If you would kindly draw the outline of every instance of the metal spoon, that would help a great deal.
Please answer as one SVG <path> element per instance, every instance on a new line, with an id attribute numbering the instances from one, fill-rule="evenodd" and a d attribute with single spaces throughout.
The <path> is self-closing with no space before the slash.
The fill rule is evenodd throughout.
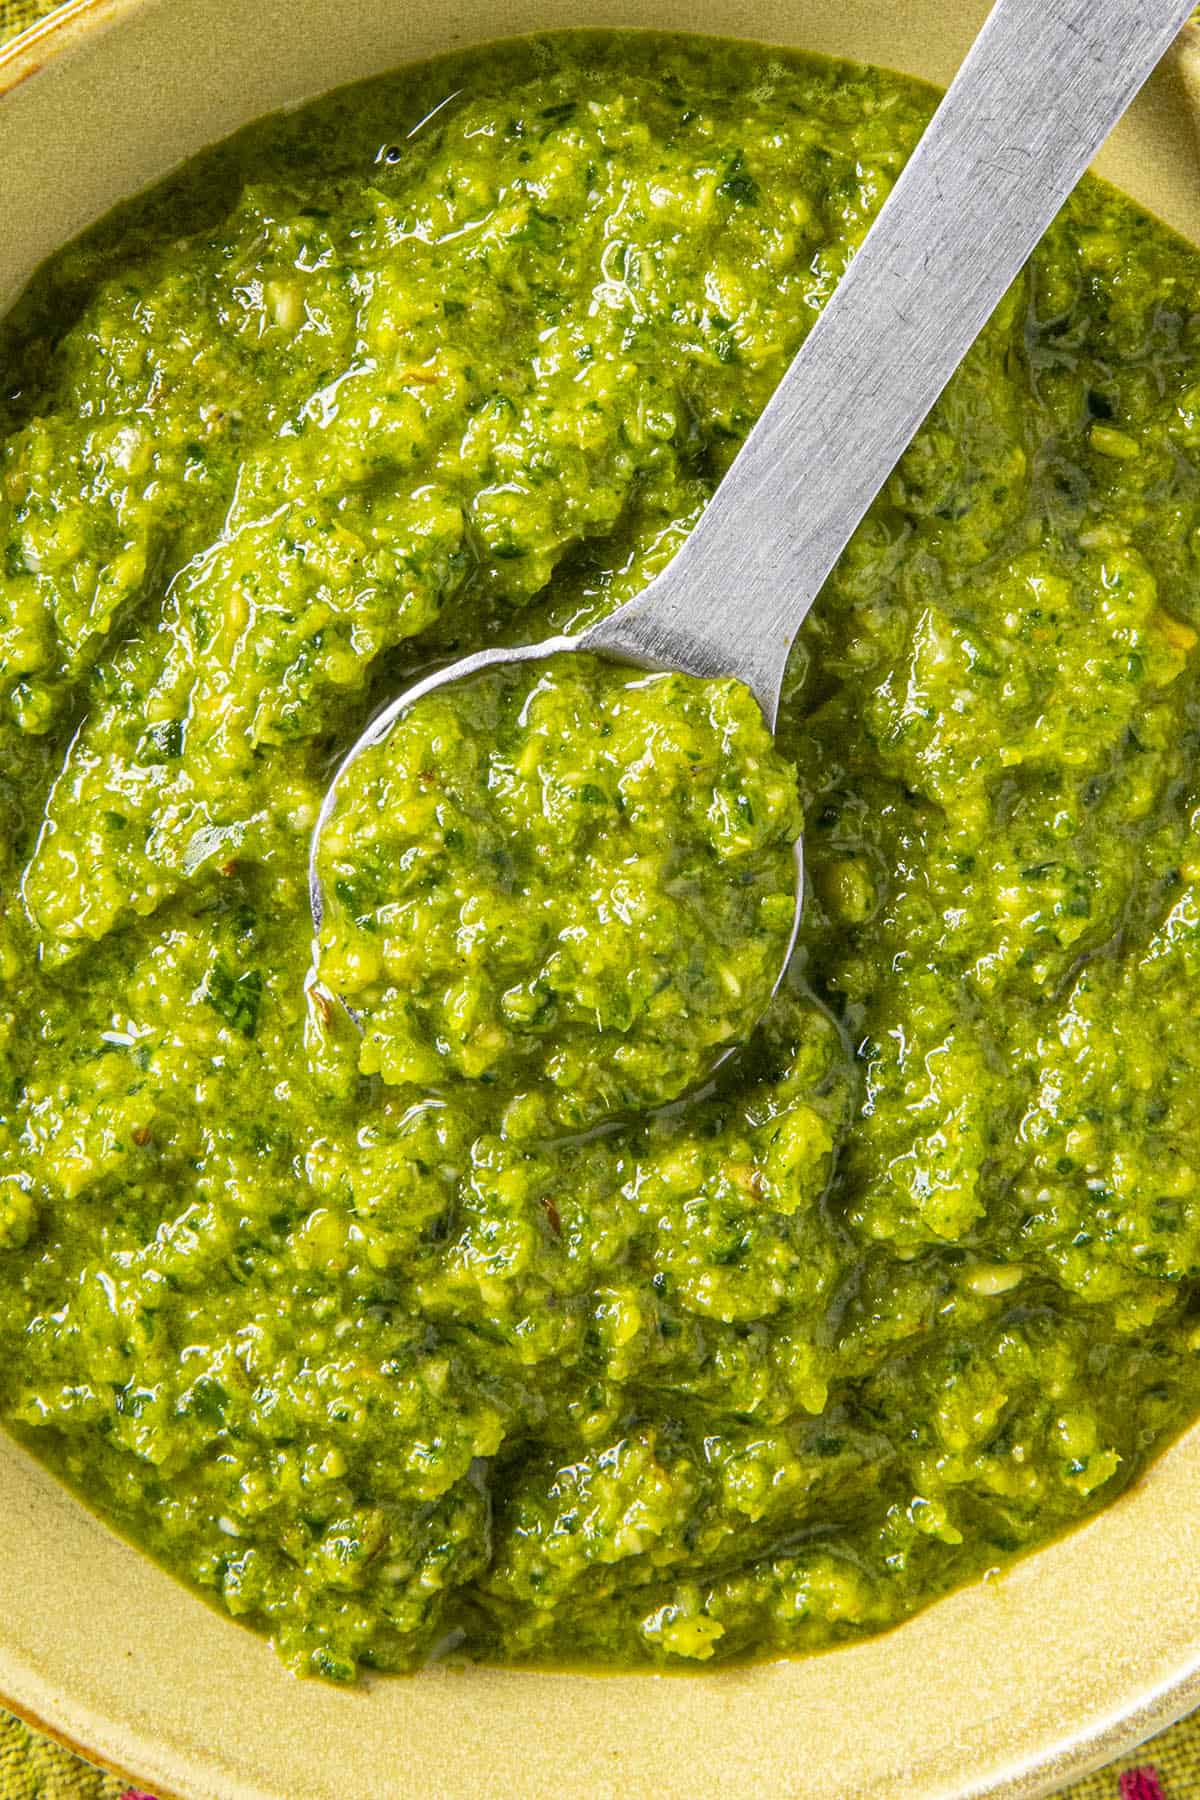
<path id="1" fill-rule="evenodd" d="M 363 752 L 385 739 L 399 715 L 432 691 L 490 668 L 575 651 L 597 652 L 641 666 L 744 681 L 774 730 L 787 657 L 797 632 L 846 543 L 943 388 L 1094 154 L 1192 11 L 1195 0 L 999 0 L 863 243 L 694 530 L 668 567 L 638 596 L 581 634 L 471 654 L 418 681 L 376 715 L 341 763 L 327 791 L 312 836 L 309 870 L 310 902 L 318 932 L 324 910 L 317 855 L 342 776 Z M 802 902 L 802 859 L 797 845 L 798 884 L 794 939 Z"/>

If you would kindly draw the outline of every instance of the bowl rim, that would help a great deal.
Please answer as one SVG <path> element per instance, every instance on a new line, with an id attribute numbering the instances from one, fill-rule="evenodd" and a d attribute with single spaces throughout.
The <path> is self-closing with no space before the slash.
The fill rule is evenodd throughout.
<path id="1" fill-rule="evenodd" d="M 956 1792 L 956 1800 L 1038 1800 L 1126 1756 L 1200 1706 L 1200 1638 L 1188 1661 L 1133 1697 L 1117 1698 L 1109 1713 L 1068 1734 L 1026 1750 L 1012 1749 L 1008 1758 Z M 163 4 L 163 0 L 62 0 L 58 6 L 0 45 L 0 104 L 20 86 L 62 56 L 86 44 L 93 36 Z M 0 1688 L 0 1705 L 29 1727 L 65 1750 L 137 1789 L 144 1778 L 104 1751 L 82 1741 L 40 1705 L 8 1692 L 8 1678 Z M 1099 1518 L 1120 1509 L 1186 1441 L 1200 1445 L 1199 1420 L 1162 1449 L 1136 1484 L 1107 1508 L 1066 1535 L 1080 1536 Z M 154 1777 L 156 1800 L 186 1800 L 185 1793 Z M 1009 1567 L 1027 1566 L 1062 1540 L 1056 1538 L 1018 1558 Z M 468 36 L 467 47 L 528 35 L 522 31 L 497 31 L 491 38 Z M 874 1639 L 895 1639 L 909 1621 L 902 1621 Z M 697 1679 L 692 1671 L 671 1674 L 670 1682 Z M 101 1519 L 103 1530 L 129 1544 L 117 1529 Z M 589 1671 L 566 1672 L 586 1681 L 596 1679 Z M 785 42 L 745 35 L 747 42 Z M 844 1653 L 837 1648 L 821 1653 L 822 1659 Z M 930 1602 L 925 1613 L 944 1604 L 944 1599 Z M 716 31 L 696 30 L 695 35 L 716 37 Z M 715 1676 L 701 1673 L 699 1680 L 711 1683 Z M 154 1563 L 133 1545 L 136 1555 Z"/>
<path id="2" fill-rule="evenodd" d="M 0 99 L 22 81 L 37 73 L 51 60 L 92 29 L 146 4 L 149 0 L 61 0 L 60 4 L 0 44 Z"/>

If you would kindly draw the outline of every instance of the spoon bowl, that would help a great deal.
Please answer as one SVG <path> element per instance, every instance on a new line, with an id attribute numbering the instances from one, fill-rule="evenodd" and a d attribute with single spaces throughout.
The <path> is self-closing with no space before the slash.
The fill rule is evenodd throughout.
<path id="1" fill-rule="evenodd" d="M 329 993 L 318 972 L 320 934 L 328 911 L 320 866 L 323 836 L 335 810 L 344 778 L 366 752 L 384 743 L 402 716 L 428 696 L 499 667 L 547 661 L 564 654 L 598 652 L 610 660 L 627 662 L 633 667 L 670 672 L 667 668 L 641 655 L 621 657 L 599 641 L 599 625 L 574 635 L 558 635 L 533 644 L 475 652 L 427 673 L 382 708 L 369 723 L 339 763 L 326 789 L 311 838 L 308 867 L 308 891 L 314 930 L 313 964 L 308 986 Z M 777 972 L 763 1001 L 763 1012 L 779 992 L 795 950 L 804 907 L 804 873 L 803 838 L 794 839 L 795 883 L 792 919 Z M 740 1041 L 718 1049 L 701 1075 L 682 1091 L 662 1101 L 668 1107 L 706 1087 L 713 1077 L 743 1047 Z M 360 1033 L 364 1027 L 363 1014 L 341 994 L 333 995 Z"/>

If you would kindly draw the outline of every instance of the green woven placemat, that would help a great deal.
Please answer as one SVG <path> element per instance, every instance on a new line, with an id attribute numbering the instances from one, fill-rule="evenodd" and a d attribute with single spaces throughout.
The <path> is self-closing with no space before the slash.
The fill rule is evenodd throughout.
<path id="1" fill-rule="evenodd" d="M 152 1800 L 122 1780 L 103 1774 L 49 1740 L 27 1729 L 20 1721 L 0 1709 L 0 1800 Z M 1066 1789 L 1062 1800 L 1200 1800 L 1200 1716 L 1198 1712 L 1146 1745 L 1140 1752 Z M 44 0 L 0 0 L 0 43 L 55 8 Z"/>
<path id="2" fill-rule="evenodd" d="M 0 43 L 12 36 L 29 24 L 53 10 L 53 5 L 38 4 L 36 0 L 0 0 Z"/>
<path id="3" fill-rule="evenodd" d="M 98 1772 L 82 1761 L 45 1738 L 30 1732 L 17 1719 L 0 1712 L 0 1797 L 4 1800 L 118 1800 L 132 1792 L 127 1784 Z"/>

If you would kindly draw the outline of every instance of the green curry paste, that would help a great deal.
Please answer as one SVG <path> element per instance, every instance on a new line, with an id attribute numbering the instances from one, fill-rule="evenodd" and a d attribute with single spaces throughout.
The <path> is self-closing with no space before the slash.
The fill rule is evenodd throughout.
<path id="1" fill-rule="evenodd" d="M 644 673 L 578 654 L 512 665 L 436 690 L 402 714 L 383 742 L 366 748 L 341 775 L 318 859 L 324 910 L 317 972 L 325 992 L 339 995 L 361 1020 L 363 1035 L 357 1067 L 390 1083 L 435 1089 L 456 1076 L 507 1089 L 506 1136 L 546 1136 L 673 1100 L 711 1073 L 723 1053 L 751 1036 L 784 967 L 795 918 L 799 813 L 794 773 L 778 754 L 755 699 L 741 683 Z"/>
<path id="2" fill-rule="evenodd" d="M 0 335 L 0 1151 L 0 1415 L 106 1517 L 306 1670 L 341 1679 L 443 1657 L 663 1666 L 817 1648 L 886 1626 L 1107 1504 L 1200 1408 L 1200 253 L 1093 180 L 1075 194 L 937 405 L 822 592 L 792 659 L 777 753 L 759 746 L 766 830 L 804 815 L 810 891 L 790 975 L 743 1051 L 697 1094 L 571 1131 L 611 1094 L 561 1005 L 506 1013 L 494 1081 L 448 1051 L 430 1078 L 444 946 L 423 945 L 429 988 L 394 1066 L 311 987 L 306 845 L 328 775 L 379 704 L 435 659 L 579 627 L 639 591 L 679 547 L 880 206 L 933 109 L 930 90 L 880 71 L 704 40 L 576 35 L 477 51 L 334 96 L 222 145 L 53 259 Z M 667 765 L 652 808 L 664 858 L 722 804 L 721 768 L 677 781 Z M 650 969 L 621 951 L 585 971 L 617 1037 Z M 479 861 L 465 835 L 442 872 L 503 910 L 520 872 Z M 545 753 L 615 803 L 597 739 L 571 721 Z M 462 1017 L 495 1020 L 504 957 L 456 966 Z M 705 1020 L 720 953 L 754 949 L 746 912 L 696 942 Z M 634 1092 L 697 1054 L 684 1032 L 638 1043 Z M 778 887 L 764 837 L 748 895 Z M 552 914 L 567 859 L 546 865 L 541 896 Z M 349 906 L 354 929 L 388 893 Z"/>

